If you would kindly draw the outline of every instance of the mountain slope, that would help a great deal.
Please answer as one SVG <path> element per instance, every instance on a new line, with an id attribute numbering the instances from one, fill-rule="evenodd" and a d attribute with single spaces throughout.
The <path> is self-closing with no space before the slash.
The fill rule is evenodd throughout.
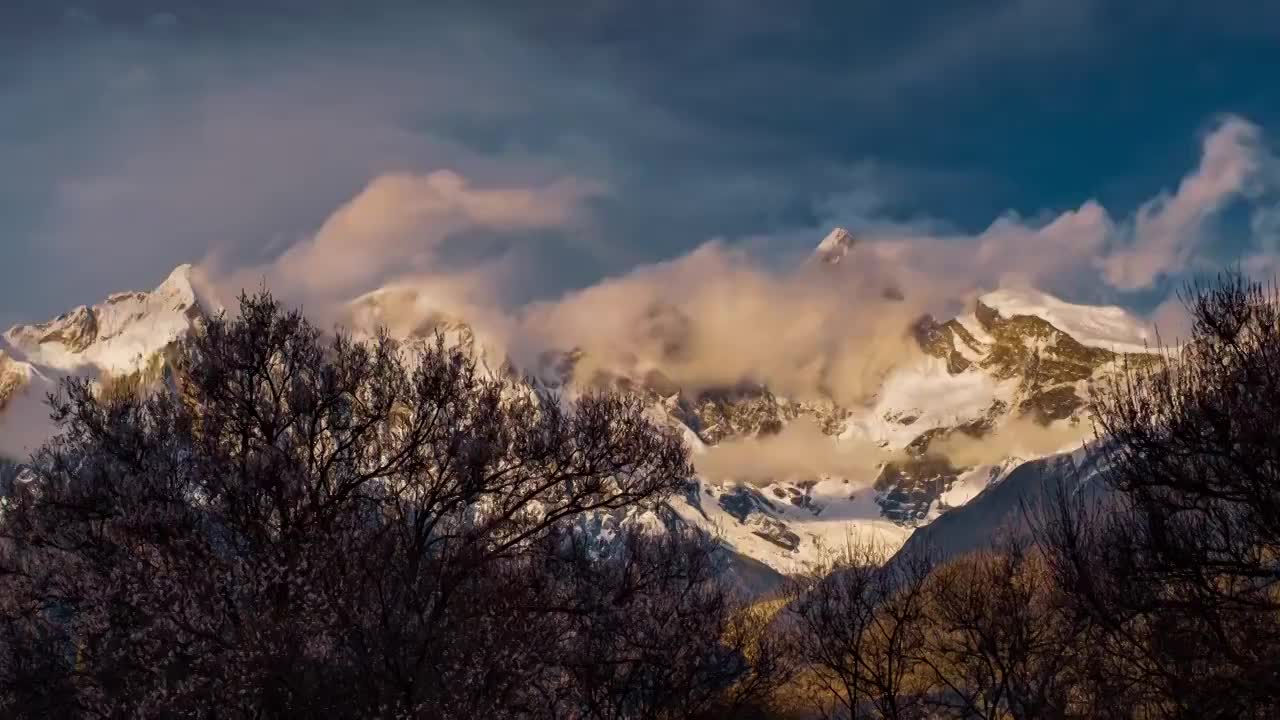
<path id="1" fill-rule="evenodd" d="M 1036 292 L 1003 290 L 981 296 L 971 312 L 942 321 L 926 316 L 907 329 L 921 351 L 892 370 L 867 404 L 848 408 L 828 398 L 788 398 L 758 384 L 712 389 L 682 389 L 656 369 L 639 377 L 596 369 L 591 377 L 575 376 L 584 354 L 573 348 L 543 352 L 535 367 L 518 369 L 533 376 L 530 391 L 553 391 L 570 398 L 587 387 L 603 386 L 644 396 L 654 417 L 679 431 L 691 446 L 700 475 L 661 521 L 688 523 L 719 534 L 731 549 L 777 572 L 794 572 L 853 535 L 869 536 L 890 549 L 900 547 L 919 527 L 938 527 L 931 533 L 945 535 L 960 510 L 980 501 L 988 504 L 1003 484 L 1032 472 L 1023 462 L 1077 447 L 1088 429 L 1081 420 L 1091 385 L 1126 353 L 1140 350 L 1147 336 L 1139 323 L 1119 309 L 1072 305 Z M 0 456 L 21 457 L 50 434 L 43 397 L 67 374 L 107 382 L 129 375 L 147 381 L 162 374 L 168 349 L 220 308 L 198 292 L 191 267 L 182 265 L 152 292 L 117 293 L 98 305 L 81 307 L 49 322 L 12 328 L 0 340 Z M 396 319 L 392 330 L 412 341 L 425 341 L 438 331 L 483 355 L 494 370 L 514 370 L 495 342 L 407 287 L 387 287 L 349 302 L 343 319 L 361 332 Z M 780 466 L 763 477 L 748 464 L 722 462 L 745 450 L 768 452 L 801 437 L 807 452 L 832 454 L 836 464 Z M 839 263 L 857 242 L 849 232 L 837 228 L 813 253 L 819 269 Z"/>
<path id="2" fill-rule="evenodd" d="M 87 377 L 104 384 L 130 377 L 145 380 L 157 378 L 164 367 L 166 349 L 183 338 L 219 306 L 196 289 L 191 265 L 178 266 L 153 292 L 117 292 L 98 305 L 78 307 L 45 323 L 15 326 L 0 336 L 0 456 L 23 457 L 46 438 L 52 430 L 44 400 L 47 393 L 55 390 L 60 379 L 68 376 Z"/>
<path id="3" fill-rule="evenodd" d="M 676 511 L 690 522 L 717 529 L 734 548 L 785 573 L 818 559 L 823 550 L 843 543 L 847 534 L 865 536 L 894 549 L 920 528 L 996 486 L 1024 462 L 1078 447 L 1090 430 L 1082 420 L 1092 384 L 1116 367 L 1126 353 L 1143 352 L 1147 336 L 1141 323 L 1120 309 L 1073 305 L 1034 291 L 1003 290 L 981 296 L 970 312 L 943 322 L 925 316 L 910 329 L 923 353 L 889 373 L 873 401 L 865 407 L 843 407 L 831 401 L 802 401 L 777 395 L 761 385 L 694 391 L 672 386 L 660 373 L 605 378 L 605 385 L 647 395 L 657 414 L 689 438 L 697 459 L 714 458 L 720 450 L 767 442 L 803 422 L 817 427 L 837 446 L 878 449 L 890 458 L 872 468 L 835 472 L 779 472 L 767 478 L 703 474 Z M 840 264 L 856 245 L 856 238 L 839 228 L 826 237 L 811 257 L 819 267 Z M 580 350 L 556 355 L 556 387 L 601 381 L 572 376 Z"/>
<path id="4" fill-rule="evenodd" d="M 962 507 L 958 507 L 912 534 L 895 556 L 899 558 L 926 551 L 940 561 L 969 552 L 992 548 L 1007 536 L 1024 536 L 1029 530 L 1028 523 L 1057 490 L 1061 483 L 1072 493 L 1096 493 L 1101 491 L 1100 483 L 1089 482 L 1101 468 L 1097 453 L 1082 449 L 1074 452 L 1058 454 L 1022 463 L 1000 482 L 989 486 Z"/>

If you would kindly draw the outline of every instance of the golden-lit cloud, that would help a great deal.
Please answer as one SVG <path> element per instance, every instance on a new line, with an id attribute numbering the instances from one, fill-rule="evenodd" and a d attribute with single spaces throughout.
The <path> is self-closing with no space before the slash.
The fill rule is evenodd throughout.
<path id="1" fill-rule="evenodd" d="M 1161 194 L 1139 207 L 1132 224 L 1130 242 L 1100 261 L 1106 282 L 1117 289 L 1130 290 L 1150 287 L 1161 275 L 1186 271 L 1201 239 L 1200 230 L 1205 221 L 1231 201 L 1248 192 L 1267 159 L 1260 145 L 1261 132 L 1258 127 L 1238 117 L 1229 117 L 1204 138 L 1199 167 L 1182 180 L 1175 192 Z"/>
<path id="2" fill-rule="evenodd" d="M 621 371 L 637 377 L 656 369 L 681 386 L 697 389 L 733 386 L 742 383 L 764 383 L 782 394 L 798 397 L 829 396 L 855 403 L 874 393 L 885 373 L 905 358 L 920 353 L 907 331 L 924 307 L 925 292 L 903 300 L 886 297 L 886 289 L 898 282 L 873 264 L 807 265 L 787 271 L 769 270 L 743 252 L 712 242 L 677 260 L 641 269 L 551 301 L 535 304 L 521 310 L 519 326 L 524 345 L 547 343 L 554 347 L 581 349 L 586 354 L 579 369 L 588 378 L 597 371 Z"/>
<path id="3" fill-rule="evenodd" d="M 1038 287 L 1141 286 L 1187 259 L 1200 227 L 1235 195 L 1245 192 L 1256 169 L 1268 161 L 1257 141 L 1257 129 L 1242 119 L 1228 118 L 1204 138 L 1201 162 L 1171 194 L 1163 194 L 1144 204 L 1132 218 L 1117 220 L 1095 201 L 1035 223 L 1009 214 L 972 237 L 923 232 L 920 225 L 880 224 L 852 245 L 840 263 L 769 264 L 740 246 L 713 240 L 671 260 L 642 266 L 551 298 L 510 306 L 504 289 L 521 282 L 523 269 L 501 256 L 462 267 L 440 267 L 442 249 L 468 238 L 553 228 L 571 233 L 584 216 L 586 201 L 605 192 L 599 184 L 570 177 L 537 183 L 479 186 L 454 171 L 379 176 L 335 211 L 310 235 L 265 264 L 220 273 L 225 288 L 251 287 L 263 281 L 274 291 L 310 304 L 311 309 L 342 306 L 378 288 L 396 288 L 363 312 L 341 311 L 336 317 L 349 322 L 376 323 L 405 333 L 418 325 L 422 313 L 436 312 L 467 321 L 527 367 L 546 349 L 583 351 L 576 371 L 583 380 L 604 373 L 641 377 L 654 370 L 689 391 L 761 383 L 784 395 L 804 398 L 822 396 L 853 405 L 872 398 L 889 370 L 920 355 L 908 328 L 925 312 L 944 316 L 967 308 L 978 293 L 1011 285 Z"/>
<path id="4" fill-rule="evenodd" d="M 962 433 L 952 433 L 942 440 L 931 444 L 929 451 L 947 457 L 957 468 L 998 463 L 1010 457 L 1031 458 L 1076 449 L 1094 434 L 1092 427 L 1088 423 L 1071 424 L 1062 420 L 1046 426 L 1028 417 L 1017 417 L 1008 420 L 986 435 L 976 437 Z"/>
<path id="5" fill-rule="evenodd" d="M 765 483 L 782 480 L 801 481 L 817 479 L 821 476 L 842 477 L 857 483 L 851 490 L 872 484 L 882 464 L 901 457 L 900 451 L 889 450 L 862 439 L 837 440 L 825 434 L 810 420 L 801 418 L 787 425 L 778 433 L 757 438 L 742 438 L 725 441 L 694 457 L 697 471 L 713 482 L 738 481 Z"/>
<path id="6" fill-rule="evenodd" d="M 268 265 L 232 270 L 222 282 L 233 290 L 263 282 L 274 291 L 306 301 L 341 301 L 413 275 L 433 272 L 440 247 L 459 233 L 485 231 L 497 233 L 565 226 L 572 221 L 581 200 L 601 191 L 598 186 L 567 178 L 538 187 L 477 187 L 455 171 L 439 170 L 425 174 L 390 174 L 377 177 L 350 200 L 333 212 L 313 235 L 293 245 Z"/>

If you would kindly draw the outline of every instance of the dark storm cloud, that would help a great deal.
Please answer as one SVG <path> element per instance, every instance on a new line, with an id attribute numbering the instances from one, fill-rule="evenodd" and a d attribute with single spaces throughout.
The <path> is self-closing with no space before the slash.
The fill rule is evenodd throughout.
<path id="1" fill-rule="evenodd" d="M 1256 4 L 1221 2 L 1175 13 L 1113 8 L 1114 3 L 1023 0 L 864 2 L 468 2 L 126 2 L 18 2 L 0 12 L 0 251 L 0 322 L 39 318 L 118 289 L 151 285 L 177 262 L 199 260 L 216 247 L 226 261 L 252 267 L 269 261 L 317 230 L 333 210 L 383 173 L 452 170 L 479 187 L 541 187 L 567 178 L 595 184 L 571 229 L 543 226 L 502 232 L 526 236 L 516 246 L 524 267 L 518 293 L 544 296 L 646 262 L 677 256 L 713 236 L 790 238 L 798 253 L 835 220 L 908 222 L 974 233 L 1011 208 L 1025 215 L 1075 208 L 1098 194 L 1123 216 L 1195 166 L 1194 139 L 1219 112 L 1237 112 L 1267 127 L 1277 104 L 1256 73 L 1270 40 L 1257 32 Z M 484 249 L 493 234 L 485 230 L 467 247 Z"/>

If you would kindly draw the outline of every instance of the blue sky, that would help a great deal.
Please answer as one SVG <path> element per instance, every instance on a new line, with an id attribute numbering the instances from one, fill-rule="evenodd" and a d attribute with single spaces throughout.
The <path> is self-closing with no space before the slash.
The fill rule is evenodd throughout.
<path id="1" fill-rule="evenodd" d="M 1239 0 L 1175 3 L 1032 0 L 857 2 L 434 2 L 80 2 L 19 2 L 0 8 L 0 324 L 40 319 L 120 289 L 154 286 L 175 264 L 217 258 L 221 268 L 263 268 L 314 236 L 336 210 L 385 173 L 457 172 L 472 187 L 572 188 L 572 212 L 531 222 L 460 222 L 429 244 L 432 270 L 469 266 L 483 256 L 506 255 L 521 269 L 508 302 L 553 296 L 650 263 L 678 258 L 713 238 L 748 249 L 765 265 L 792 263 L 838 221 L 863 234 L 917 232 L 960 244 L 1005 216 L 1035 227 L 1096 200 L 1120 224 L 1196 170 L 1205 140 L 1230 116 L 1253 127 L 1263 189 L 1233 192 L 1195 232 L 1205 237 L 1151 282 L 1080 282 L 1053 289 L 1081 300 L 1118 302 L 1144 312 L 1155 308 L 1186 273 L 1268 252 L 1270 140 L 1280 129 L 1280 4 Z M 389 269 L 373 268 L 368 282 L 383 280 Z M 389 267 L 424 254 L 396 255 Z M 1108 239 L 1099 254 L 1125 239 Z"/>

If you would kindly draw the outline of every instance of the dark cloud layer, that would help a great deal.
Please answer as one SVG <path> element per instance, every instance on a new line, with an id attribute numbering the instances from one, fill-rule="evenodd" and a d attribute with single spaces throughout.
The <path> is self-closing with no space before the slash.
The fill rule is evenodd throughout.
<path id="1" fill-rule="evenodd" d="M 222 264 L 262 268 L 319 230 L 330 214 L 383 174 L 452 171 L 480 190 L 587 186 L 569 224 L 530 222 L 457 230 L 462 240 L 432 257 L 444 270 L 482 255 L 515 254 L 520 277 L 504 286 L 515 303 L 585 286 L 638 265 L 679 256 L 715 236 L 743 245 L 768 237 L 760 252 L 782 259 L 799 254 L 836 220 L 872 232 L 879 225 L 926 227 L 940 239 L 974 236 L 1007 212 L 1045 219 L 1097 199 L 1120 220 L 1177 183 L 1200 160 L 1196 143 L 1228 112 L 1250 119 L 1265 134 L 1280 118 L 1280 92 L 1261 69 L 1280 63 L 1279 19 L 1260 2 L 1182 3 L 1179 10 L 1120 9 L 1118 3 L 1005 0 L 966 2 L 587 2 L 130 2 L 6 3 L 0 17 L 0 323 L 45 317 L 120 288 L 149 286 L 177 262 L 200 260 L 216 249 Z M 1251 213 L 1214 250 L 1225 259 L 1250 255 L 1249 222 L 1269 233 L 1265 214 Z M 1165 292 L 1122 296 L 1154 306 Z"/>

